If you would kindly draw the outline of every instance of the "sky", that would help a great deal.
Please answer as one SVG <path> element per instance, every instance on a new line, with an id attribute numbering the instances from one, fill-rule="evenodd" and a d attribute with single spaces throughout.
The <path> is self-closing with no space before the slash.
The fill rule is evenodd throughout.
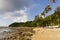
<path id="1" fill-rule="evenodd" d="M 60 6 L 60 0 L 56 0 L 56 2 L 54 3 L 52 3 L 48 0 L 0 0 L 0 26 L 7 26 L 11 24 L 11 23 L 18 22 L 24 22 L 34 20 L 34 18 L 36 15 L 40 15 L 44 10 L 44 9 L 47 5 L 51 5 L 52 9 L 47 15 L 48 15 L 52 14 L 57 7 Z"/>

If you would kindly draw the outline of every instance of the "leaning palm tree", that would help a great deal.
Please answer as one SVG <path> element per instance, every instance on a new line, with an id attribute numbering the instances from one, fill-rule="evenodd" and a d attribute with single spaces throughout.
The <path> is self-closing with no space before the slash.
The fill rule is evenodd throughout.
<path id="1" fill-rule="evenodd" d="M 46 6 L 46 7 L 42 13 L 41 14 L 42 17 L 45 18 L 47 12 L 48 13 L 51 9 L 50 5 Z"/>
<path id="2" fill-rule="evenodd" d="M 51 12 L 51 6 L 50 5 L 46 6 L 46 7 L 44 11 L 44 15 L 46 16 L 46 12 L 47 14 L 50 10 Z M 51 20 L 51 17 L 50 18 Z M 47 24 L 46 25 L 47 27 Z"/>
<path id="3" fill-rule="evenodd" d="M 51 10 L 51 6 L 49 5 L 47 6 L 46 7 L 44 11 L 46 13 L 47 13 Z"/>

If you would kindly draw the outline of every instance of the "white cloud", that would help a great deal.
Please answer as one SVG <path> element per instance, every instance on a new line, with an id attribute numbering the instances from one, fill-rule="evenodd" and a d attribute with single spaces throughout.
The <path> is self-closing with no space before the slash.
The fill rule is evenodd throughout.
<path id="1" fill-rule="evenodd" d="M 25 22 L 29 19 L 26 18 L 28 18 L 25 14 L 24 16 L 18 17 L 17 17 L 12 21 L 15 22 Z"/>
<path id="2" fill-rule="evenodd" d="M 25 11 L 27 11 L 26 7 L 24 10 L 19 10 L 12 12 L 6 12 L 3 18 L 5 19 L 9 19 L 13 21 L 14 22 L 24 22 L 28 21 L 28 13 Z"/>
<path id="3" fill-rule="evenodd" d="M 16 12 L 20 14 L 20 16 L 16 15 L 15 14 L 16 18 L 12 21 L 17 22 L 24 22 L 28 21 L 28 16 L 26 10 L 27 9 L 18 11 Z"/>
<path id="4" fill-rule="evenodd" d="M 33 1 L 30 0 L 0 0 L 0 16 L 4 19 L 9 19 L 13 21 L 14 22 L 26 22 L 28 19 L 28 13 L 26 12 L 28 7 L 29 7 L 31 2 Z"/>

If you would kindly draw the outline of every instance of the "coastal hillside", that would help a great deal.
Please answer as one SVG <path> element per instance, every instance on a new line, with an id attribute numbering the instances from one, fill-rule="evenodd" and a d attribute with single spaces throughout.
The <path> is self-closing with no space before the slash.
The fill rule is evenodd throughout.
<path id="1" fill-rule="evenodd" d="M 8 26 L 11 27 L 38 27 L 36 26 L 42 27 L 49 26 L 53 26 L 60 25 L 60 7 L 57 7 L 53 14 L 49 15 L 50 16 L 45 16 L 45 18 L 42 17 L 42 15 L 39 15 L 35 16 L 34 20 L 33 21 L 21 22 L 20 23 L 16 22 L 13 23 Z"/>

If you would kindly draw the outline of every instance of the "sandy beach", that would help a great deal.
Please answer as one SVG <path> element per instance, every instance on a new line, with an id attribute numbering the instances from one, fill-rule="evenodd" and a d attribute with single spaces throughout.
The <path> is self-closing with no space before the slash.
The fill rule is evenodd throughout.
<path id="1" fill-rule="evenodd" d="M 32 40 L 60 40 L 60 28 L 55 29 L 51 29 L 41 28 L 36 28 L 32 30 L 36 31 L 34 32 L 36 33 L 32 36 Z"/>
<path id="2" fill-rule="evenodd" d="M 38 27 L 37 28 L 29 28 L 27 27 L 27 28 L 17 28 L 17 29 L 15 28 L 12 29 L 16 31 L 8 32 L 7 33 L 5 32 L 3 34 L 0 35 L 0 38 L 3 38 L 3 39 L 0 40 L 15 40 L 16 39 L 16 40 L 60 40 L 60 28 L 49 29 L 49 28 L 40 28 L 40 27 L 38 28 Z M 4 37 L 4 38 L 3 37 Z"/>

